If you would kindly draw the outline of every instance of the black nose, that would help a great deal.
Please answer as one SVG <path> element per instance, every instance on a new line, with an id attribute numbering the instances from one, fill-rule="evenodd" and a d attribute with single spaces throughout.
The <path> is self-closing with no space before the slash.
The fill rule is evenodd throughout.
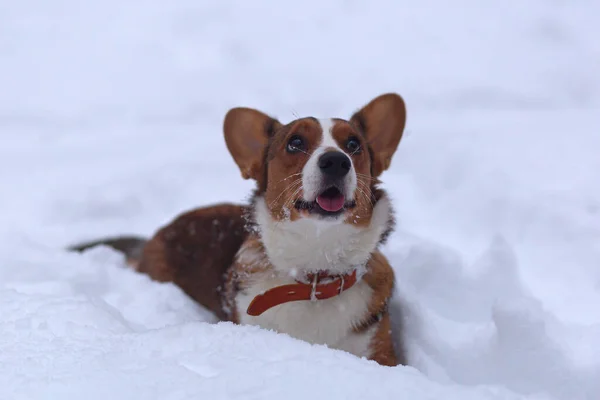
<path id="1" fill-rule="evenodd" d="M 324 154 L 320 156 L 318 161 L 318 165 L 324 175 L 326 175 L 332 178 L 342 178 L 349 172 L 351 165 L 350 159 L 343 153 L 338 151 L 329 151 Z"/>

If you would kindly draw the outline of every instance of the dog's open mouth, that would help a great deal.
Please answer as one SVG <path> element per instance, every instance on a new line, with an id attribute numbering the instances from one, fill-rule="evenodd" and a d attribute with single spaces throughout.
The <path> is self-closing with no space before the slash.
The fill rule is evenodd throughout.
<path id="1" fill-rule="evenodd" d="M 295 205 L 297 209 L 303 209 L 313 213 L 330 216 L 334 216 L 340 214 L 346 209 L 351 208 L 355 206 L 355 200 L 346 201 L 345 197 L 337 187 L 333 186 L 326 189 L 318 195 L 315 201 L 310 202 L 303 200 L 297 200 Z"/>
<path id="2" fill-rule="evenodd" d="M 317 205 L 321 207 L 325 211 L 334 213 L 340 211 L 344 207 L 345 201 L 345 196 L 335 187 L 331 187 L 320 194 L 316 199 Z"/>

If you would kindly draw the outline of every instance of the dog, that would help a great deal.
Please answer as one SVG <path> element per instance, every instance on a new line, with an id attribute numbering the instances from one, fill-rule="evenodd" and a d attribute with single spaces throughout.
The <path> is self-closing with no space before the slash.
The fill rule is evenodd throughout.
<path id="1" fill-rule="evenodd" d="M 252 108 L 232 108 L 225 116 L 223 128 L 226 145 L 243 178 L 253 180 L 257 183 L 249 204 L 218 204 L 183 213 L 161 229 L 149 240 L 137 237 L 119 237 L 72 246 L 69 250 L 80 251 L 99 245 L 109 246 L 124 253 L 130 266 L 157 281 L 172 282 L 221 320 L 260 326 L 315 344 L 321 344 L 372 360 L 384 366 L 404 364 L 404 356 L 394 343 L 388 307 L 394 287 L 394 272 L 379 248 L 394 229 L 394 218 L 391 203 L 378 178 L 389 166 L 402 137 L 406 121 L 406 107 L 402 97 L 392 92 L 375 98 L 346 120 L 337 118 L 321 119 L 306 117 L 284 124 L 266 114 Z"/>

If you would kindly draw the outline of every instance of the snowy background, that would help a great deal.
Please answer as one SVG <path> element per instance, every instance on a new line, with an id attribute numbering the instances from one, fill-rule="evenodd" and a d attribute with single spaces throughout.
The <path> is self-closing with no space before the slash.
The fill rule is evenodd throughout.
<path id="1" fill-rule="evenodd" d="M 348 0 L 290 2 L 173 0 L 155 1 L 0 0 L 0 400 L 77 399 L 366 399 L 524 399 L 593 400 L 600 399 L 600 47 L 600 2 L 580 0 L 483 1 L 479 0 L 362 1 Z M 65 253 L 64 246 L 82 240 L 120 233 L 149 234 L 184 210 L 220 201 L 243 201 L 253 185 L 243 180 L 225 148 L 221 130 L 223 116 L 230 106 L 254 106 L 288 122 L 294 114 L 345 117 L 375 96 L 388 90 L 402 93 L 408 105 L 407 131 L 390 169 L 383 178 L 395 202 L 400 225 L 385 250 L 396 270 L 398 283 L 394 314 L 403 320 L 411 367 L 386 368 L 350 355 L 254 328 L 210 323 L 210 317 L 170 284 L 157 284 L 124 268 L 122 256 L 103 248 L 82 255 Z"/>

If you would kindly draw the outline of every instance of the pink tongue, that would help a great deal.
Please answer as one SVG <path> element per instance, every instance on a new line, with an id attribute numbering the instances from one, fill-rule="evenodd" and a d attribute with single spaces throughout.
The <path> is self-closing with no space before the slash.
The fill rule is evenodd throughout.
<path id="1" fill-rule="evenodd" d="M 342 209 L 344 205 L 345 199 L 342 194 L 338 194 L 334 197 L 326 196 L 328 197 L 322 196 L 318 196 L 316 200 L 319 206 L 324 210 L 330 212 L 336 212 Z"/>

